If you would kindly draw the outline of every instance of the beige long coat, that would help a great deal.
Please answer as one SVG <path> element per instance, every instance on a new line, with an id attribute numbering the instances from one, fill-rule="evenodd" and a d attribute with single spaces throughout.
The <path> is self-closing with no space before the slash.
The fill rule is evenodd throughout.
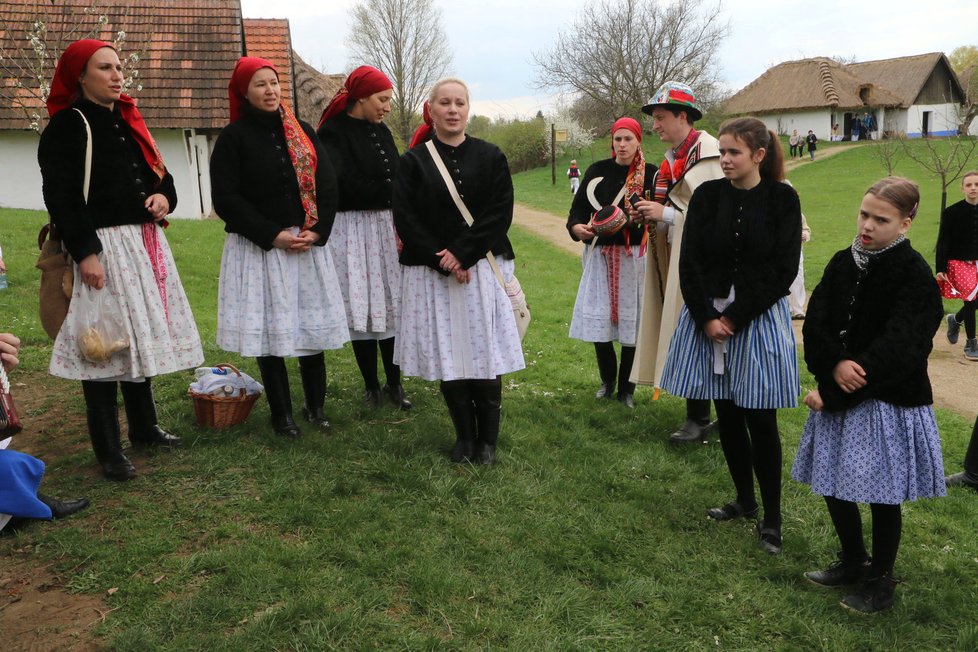
<path id="1" fill-rule="evenodd" d="M 667 205 L 675 207 L 678 213 L 674 224 L 671 244 L 667 242 L 668 225 L 657 223 L 655 242 L 647 257 L 647 271 L 645 276 L 643 309 L 640 318 L 636 355 L 631 372 L 630 382 L 659 387 L 671 337 L 676 327 L 683 302 L 679 284 L 679 255 L 686 209 L 695 189 L 705 181 L 722 178 L 717 140 L 705 132 L 701 132 L 688 157 L 683 176 L 674 183 L 667 196 Z M 665 155 L 671 161 L 672 150 Z"/>

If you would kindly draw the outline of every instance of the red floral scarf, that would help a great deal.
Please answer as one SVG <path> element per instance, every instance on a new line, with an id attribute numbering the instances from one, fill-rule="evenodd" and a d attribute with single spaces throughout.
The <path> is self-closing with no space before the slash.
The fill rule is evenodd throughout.
<path id="1" fill-rule="evenodd" d="M 674 151 L 674 159 L 671 164 L 668 158 L 664 158 L 656 178 L 655 191 L 655 201 L 662 204 L 666 204 L 668 192 L 674 182 L 682 178 L 690 151 L 698 139 L 699 132 L 692 128 L 684 140 Z"/>
<path id="2" fill-rule="evenodd" d="M 301 230 L 309 230 L 319 222 L 316 196 L 316 186 L 315 181 L 318 158 L 313 144 L 311 140 L 302 128 L 294 113 L 284 104 L 280 104 L 279 109 L 282 121 L 288 152 L 295 171 L 300 193 L 300 198 L 306 218 Z"/>

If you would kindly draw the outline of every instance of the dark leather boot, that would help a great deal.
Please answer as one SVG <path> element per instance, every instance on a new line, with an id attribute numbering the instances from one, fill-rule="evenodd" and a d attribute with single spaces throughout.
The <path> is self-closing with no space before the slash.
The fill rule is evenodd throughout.
<path id="1" fill-rule="evenodd" d="M 706 441 L 707 435 L 716 427 L 710 420 L 710 400 L 687 399 L 687 420 L 681 428 L 670 435 L 670 443 L 696 443 Z"/>
<path id="2" fill-rule="evenodd" d="M 82 498 L 71 500 L 60 500 L 38 492 L 37 498 L 51 509 L 53 519 L 58 519 L 63 518 L 82 510 L 88 507 L 90 503 L 88 499 Z"/>
<path id="3" fill-rule="evenodd" d="M 386 382 L 383 389 L 392 403 L 400 410 L 410 410 L 413 406 L 407 397 L 401 382 L 401 376 L 400 367 L 393 362 L 395 338 L 389 338 L 378 342 L 379 347 L 386 377 Z"/>
<path id="4" fill-rule="evenodd" d="M 293 418 L 292 411 L 292 403 L 287 370 L 283 358 L 275 356 L 262 356 L 256 358 L 270 409 L 273 430 L 278 435 L 289 438 L 298 438 L 301 433 Z"/>
<path id="5" fill-rule="evenodd" d="M 610 399 L 615 397 L 615 386 L 618 369 L 617 359 L 612 342 L 599 342 L 594 344 L 601 385 L 596 393 L 596 398 L 600 398 Z"/>
<path id="6" fill-rule="evenodd" d="M 120 382 L 121 391 L 128 424 L 128 437 L 134 448 L 151 447 L 176 448 L 182 446 L 182 440 L 178 437 L 159 428 L 155 403 L 152 391 L 151 381 L 148 377 L 143 383 L 126 382 Z"/>
<path id="7" fill-rule="evenodd" d="M 884 573 L 866 580 L 857 592 L 844 596 L 840 603 L 843 607 L 863 613 L 876 613 L 891 607 L 894 601 L 894 594 L 897 581 L 888 573 Z"/>
<path id="8" fill-rule="evenodd" d="M 327 377 L 324 356 L 323 352 L 314 355 L 298 357 L 305 402 L 301 411 L 302 417 L 317 427 L 323 429 L 327 429 L 331 426 L 324 411 Z"/>
<path id="9" fill-rule="evenodd" d="M 116 382 L 81 381 L 86 402 L 86 413 L 89 433 L 95 455 L 102 469 L 103 475 L 109 479 L 120 481 L 130 480 L 136 476 L 135 468 L 129 459 L 121 451 L 121 437 L 116 400 Z"/>
<path id="10" fill-rule="evenodd" d="M 474 455 L 474 450 L 477 428 L 475 409 L 469 381 L 463 380 L 459 381 L 443 381 L 440 386 L 456 432 L 456 441 L 450 456 L 453 462 L 460 463 L 471 461 Z"/>
<path id="11" fill-rule="evenodd" d="M 635 408 L 634 398 L 635 384 L 630 382 L 629 379 L 635 352 L 635 347 L 625 346 L 621 346 L 621 359 L 618 374 L 618 388 L 617 400 L 628 408 L 633 409 Z"/>
<path id="12" fill-rule="evenodd" d="M 501 380 L 494 381 L 474 381 L 472 388 L 477 426 L 477 434 L 473 462 L 489 465 L 496 462 L 496 448 L 500 426 L 501 410 Z"/>

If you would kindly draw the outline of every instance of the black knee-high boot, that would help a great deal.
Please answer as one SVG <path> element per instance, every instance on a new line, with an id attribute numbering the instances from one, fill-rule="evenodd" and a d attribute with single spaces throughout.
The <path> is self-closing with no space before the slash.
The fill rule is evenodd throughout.
<path id="1" fill-rule="evenodd" d="M 276 434 L 292 438 L 299 437 L 301 433 L 293 418 L 292 411 L 292 402 L 290 392 L 288 374 L 283 358 L 275 356 L 261 356 L 256 358 L 270 409 L 273 428 Z"/>
<path id="2" fill-rule="evenodd" d="M 147 377 L 144 382 L 139 383 L 131 382 L 120 382 L 123 401 L 128 423 L 128 438 L 134 447 L 154 447 L 175 448 L 182 445 L 182 441 L 179 437 L 167 432 L 159 427 L 155 401 L 152 390 L 151 379 Z"/>
<path id="3" fill-rule="evenodd" d="M 303 388 L 305 403 L 301 410 L 302 417 L 319 428 L 327 429 L 331 426 L 324 412 L 324 406 L 326 391 L 327 377 L 324 354 L 322 352 L 312 355 L 299 357 L 300 374 Z"/>
<path id="4" fill-rule="evenodd" d="M 377 350 L 377 344 L 375 340 L 353 340 L 352 346 L 358 367 L 364 380 L 365 388 L 363 399 L 367 407 L 376 409 L 381 407 L 383 403 L 383 396 L 377 374 L 376 362 Z"/>
<path id="5" fill-rule="evenodd" d="M 408 399 L 401 383 L 400 367 L 394 363 L 393 359 L 395 342 L 394 337 L 378 341 L 378 343 L 381 353 L 382 362 L 384 367 L 386 379 L 386 383 L 383 390 L 388 396 L 392 403 L 401 410 L 408 410 L 412 408 L 412 404 Z"/>
<path id="6" fill-rule="evenodd" d="M 452 461 L 458 463 L 472 461 L 477 430 L 476 414 L 471 390 L 470 381 L 463 380 L 457 381 L 442 381 L 440 387 L 446 402 L 456 433 L 456 442 L 450 457 Z"/>
<path id="7" fill-rule="evenodd" d="M 135 477 L 136 471 L 129 459 L 121 451 L 121 436 L 116 399 L 117 382 L 82 381 L 83 394 L 85 398 L 88 429 L 94 452 L 105 477 L 114 480 L 128 480 Z"/>
<path id="8" fill-rule="evenodd" d="M 609 342 L 596 342 L 594 345 L 601 382 L 601 386 L 596 394 L 596 398 L 612 398 L 614 395 L 617 372 L 618 365 L 613 343 Z"/>
<path id="9" fill-rule="evenodd" d="M 635 353 L 635 347 L 622 345 L 621 350 L 621 357 L 618 375 L 618 390 L 617 397 L 618 401 L 630 408 L 634 408 L 634 398 L 635 384 L 629 381 L 630 374 Z"/>
<path id="10" fill-rule="evenodd" d="M 472 386 L 472 393 L 474 400 L 477 429 L 474 461 L 483 464 L 493 464 L 496 459 L 495 453 L 499 434 L 501 411 L 501 378 L 490 381 L 473 381 Z"/>

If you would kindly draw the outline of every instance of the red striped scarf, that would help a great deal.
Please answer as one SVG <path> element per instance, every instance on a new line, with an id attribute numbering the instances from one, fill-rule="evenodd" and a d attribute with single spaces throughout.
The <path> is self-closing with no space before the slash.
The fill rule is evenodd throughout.
<path id="1" fill-rule="evenodd" d="M 667 157 L 663 160 L 656 178 L 654 199 L 659 203 L 665 205 L 667 201 L 667 195 L 674 182 L 682 178 L 686 167 L 688 157 L 692 148 L 697 141 L 699 134 L 698 130 L 692 129 L 684 140 L 674 151 L 674 159 L 671 164 Z"/>

